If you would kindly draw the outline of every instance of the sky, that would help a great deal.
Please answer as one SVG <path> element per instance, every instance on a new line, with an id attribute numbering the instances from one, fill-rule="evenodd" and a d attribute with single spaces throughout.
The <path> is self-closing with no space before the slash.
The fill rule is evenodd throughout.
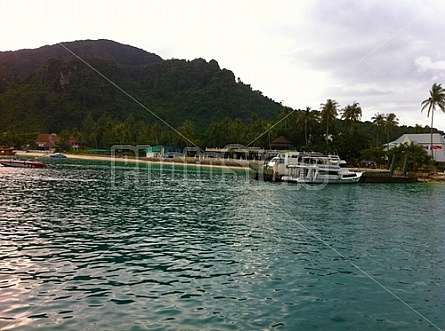
<path id="1" fill-rule="evenodd" d="M 0 51 L 38 48 L 42 46 L 84 39 L 109 39 L 154 53 L 165 59 L 195 59 L 216 60 L 222 68 L 230 69 L 237 78 L 272 99 L 294 109 L 318 108 L 328 99 L 335 99 L 342 109 L 356 101 L 362 107 L 363 121 L 370 120 L 377 113 L 396 113 L 400 125 L 430 125 L 431 121 L 421 109 L 420 103 L 429 97 L 429 91 L 434 83 L 445 84 L 445 6 L 441 0 L 196 0 L 6 0 L 0 0 Z M 445 131 L 445 113 L 437 111 L 434 117 L 434 127 Z"/>

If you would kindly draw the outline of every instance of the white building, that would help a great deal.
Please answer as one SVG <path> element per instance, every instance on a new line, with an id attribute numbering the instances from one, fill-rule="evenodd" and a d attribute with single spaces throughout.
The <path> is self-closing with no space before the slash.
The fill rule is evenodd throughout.
<path id="1" fill-rule="evenodd" d="M 396 147 L 402 144 L 410 144 L 411 142 L 415 144 L 420 145 L 427 151 L 430 156 L 433 151 L 434 155 L 433 155 L 436 162 L 445 162 L 445 138 L 438 133 L 433 133 L 433 140 L 432 151 L 431 148 L 431 134 L 405 134 L 400 137 L 394 141 L 389 143 L 389 149 Z"/>

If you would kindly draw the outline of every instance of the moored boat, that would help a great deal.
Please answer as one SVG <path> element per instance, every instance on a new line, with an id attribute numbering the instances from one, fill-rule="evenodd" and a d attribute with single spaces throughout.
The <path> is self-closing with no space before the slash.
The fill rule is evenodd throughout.
<path id="1" fill-rule="evenodd" d="M 275 178 L 279 178 L 281 181 L 310 184 L 323 184 L 358 183 L 363 174 L 362 172 L 355 172 L 347 168 L 346 162 L 335 155 L 326 155 L 319 153 L 293 152 L 287 152 L 274 157 L 265 167 L 272 170 Z"/>
<path id="2" fill-rule="evenodd" d="M 8 167 L 27 168 L 45 168 L 45 164 L 41 162 L 35 161 L 27 161 L 11 159 L 9 160 L 0 160 L 0 164 L 3 166 Z"/>
<path id="3" fill-rule="evenodd" d="M 0 146 L 0 155 L 6 155 L 11 156 L 9 155 L 14 155 L 16 154 L 13 147 L 4 147 Z"/>
<path id="4" fill-rule="evenodd" d="M 61 153 L 52 153 L 54 154 L 50 154 L 49 157 L 54 158 L 67 158 L 67 156 L 65 154 Z"/>

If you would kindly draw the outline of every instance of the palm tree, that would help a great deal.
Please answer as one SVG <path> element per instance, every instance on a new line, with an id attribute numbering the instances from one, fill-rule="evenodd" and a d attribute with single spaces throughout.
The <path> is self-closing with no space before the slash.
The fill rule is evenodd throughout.
<path id="1" fill-rule="evenodd" d="M 306 110 L 302 110 L 298 111 L 296 119 L 296 129 L 304 132 L 305 142 L 305 146 L 309 146 L 308 135 L 308 131 L 313 129 L 314 123 L 316 119 L 315 118 L 315 113 L 311 111 L 311 107 L 306 107 Z"/>
<path id="2" fill-rule="evenodd" d="M 387 135 L 387 148 L 389 151 L 389 139 L 390 133 L 392 128 L 398 125 L 398 119 L 394 113 L 389 113 L 385 115 L 384 120 L 384 124 L 383 126 L 385 131 Z"/>
<path id="3" fill-rule="evenodd" d="M 178 132 L 180 133 L 180 136 L 178 137 L 182 144 L 184 141 L 187 147 L 190 147 L 190 143 L 191 144 L 196 146 L 194 141 L 196 140 L 196 131 L 194 123 L 190 120 L 185 120 L 182 125 L 178 128 Z"/>
<path id="4" fill-rule="evenodd" d="M 293 109 L 289 107 L 284 107 L 282 111 L 280 112 L 279 117 L 281 121 L 284 119 L 286 120 L 284 120 L 282 125 L 283 129 L 287 130 L 291 128 L 289 127 L 292 127 L 292 124 L 295 120 L 294 115 L 295 113 Z"/>
<path id="5" fill-rule="evenodd" d="M 212 140 L 212 147 L 217 147 L 217 140 L 219 144 L 221 133 L 221 126 L 217 124 L 219 123 L 213 122 L 208 126 L 207 133 L 208 138 Z"/>
<path id="6" fill-rule="evenodd" d="M 325 136 L 327 146 L 328 146 L 329 134 L 329 128 L 330 124 L 334 125 L 336 116 L 338 115 L 338 109 L 339 105 L 337 101 L 328 98 L 325 104 L 321 104 L 321 114 L 322 120 L 326 125 L 326 138 Z"/>
<path id="7" fill-rule="evenodd" d="M 158 145 L 162 144 L 163 140 L 164 128 L 159 122 L 156 122 L 152 124 L 150 129 L 151 133 L 150 133 L 152 140 L 156 143 L 154 144 Z"/>
<path id="8" fill-rule="evenodd" d="M 97 148 L 98 148 L 98 137 L 101 131 L 100 124 L 99 125 L 96 121 L 95 123 L 93 123 L 91 127 L 90 136 L 94 141 L 94 147 Z"/>
<path id="9" fill-rule="evenodd" d="M 272 134 L 275 135 L 276 133 L 274 129 L 275 128 L 275 124 L 271 122 L 266 122 L 265 125 L 265 132 L 267 132 L 268 140 L 268 148 L 270 148 L 271 142 L 271 138 Z"/>
<path id="10" fill-rule="evenodd" d="M 74 128 L 71 132 L 71 137 L 74 138 L 75 142 L 74 148 L 77 149 L 79 149 L 82 144 L 82 133 L 76 128 Z"/>
<path id="11" fill-rule="evenodd" d="M 384 127 L 385 121 L 385 115 L 378 113 L 376 113 L 371 119 L 373 124 L 376 126 L 376 148 L 378 145 L 378 137 L 380 129 Z"/>
<path id="12" fill-rule="evenodd" d="M 427 118 L 431 114 L 431 128 L 430 126 L 431 134 L 430 149 L 432 157 L 434 162 L 435 160 L 433 150 L 433 116 L 435 109 L 436 111 L 436 106 L 444 112 L 445 112 L 445 90 L 440 84 L 434 83 L 430 91 L 430 97 L 421 103 L 422 108 L 421 111 L 428 108 Z"/>
<path id="13" fill-rule="evenodd" d="M 233 132 L 235 140 L 234 138 L 232 141 L 236 141 L 237 144 L 244 143 L 246 131 L 244 123 L 240 120 L 242 119 L 237 118 L 237 119 L 231 122 L 231 132 Z"/>
<path id="14" fill-rule="evenodd" d="M 342 112 L 342 118 L 345 122 L 345 125 L 347 129 L 352 129 L 355 123 L 360 120 L 362 115 L 362 111 L 359 103 L 355 101 L 354 101 L 352 105 L 349 105 L 344 108 Z"/>

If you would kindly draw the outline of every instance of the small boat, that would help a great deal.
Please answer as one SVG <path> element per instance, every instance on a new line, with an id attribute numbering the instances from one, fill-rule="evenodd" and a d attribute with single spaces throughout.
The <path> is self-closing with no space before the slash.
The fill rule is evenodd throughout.
<path id="1" fill-rule="evenodd" d="M 16 153 L 14 152 L 14 148 L 12 147 L 1 147 L 0 145 L 0 155 L 6 155 L 10 156 L 11 155 L 15 155 Z"/>
<path id="2" fill-rule="evenodd" d="M 8 167 L 27 168 L 45 168 L 45 164 L 41 162 L 35 161 L 25 161 L 12 159 L 10 160 L 0 160 L 0 164 L 3 166 Z"/>
<path id="3" fill-rule="evenodd" d="M 266 168 L 272 169 L 276 177 L 281 179 L 281 181 L 290 182 L 310 184 L 322 184 L 353 183 L 358 183 L 363 173 L 352 171 L 346 167 L 346 162 L 342 160 L 336 155 L 326 155 L 319 153 L 289 152 L 273 158 L 266 166 Z"/>
<path id="4" fill-rule="evenodd" d="M 50 154 L 49 157 L 54 158 L 67 158 L 67 156 L 65 154 L 61 153 L 52 153 L 54 154 Z"/>

